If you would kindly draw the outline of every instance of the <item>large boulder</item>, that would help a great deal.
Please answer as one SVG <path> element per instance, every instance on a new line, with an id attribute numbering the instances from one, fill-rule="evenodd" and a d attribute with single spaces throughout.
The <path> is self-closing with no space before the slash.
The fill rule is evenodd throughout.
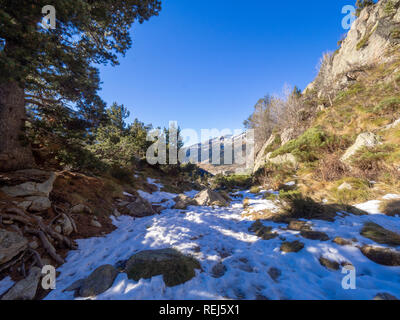
<path id="1" fill-rule="evenodd" d="M 132 202 L 126 201 L 120 203 L 120 206 L 122 203 L 122 205 L 119 209 L 122 214 L 128 215 L 134 217 L 138 217 L 138 218 L 155 215 L 157 213 L 152 206 L 150 202 L 145 199 L 144 199 L 139 196 L 137 196 Z"/>
<path id="2" fill-rule="evenodd" d="M 195 269 L 201 269 L 200 263 L 192 257 L 183 255 L 183 254 L 176 250 L 171 248 L 166 249 L 142 251 L 132 256 L 126 263 L 125 270 L 129 278 L 137 281 L 142 278 L 148 279 L 154 276 L 162 275 L 166 286 L 171 287 L 184 283 L 196 276 Z"/>
<path id="3" fill-rule="evenodd" d="M 37 267 L 33 267 L 30 271 L 29 275 L 25 279 L 21 280 L 14 285 L 8 292 L 4 294 L 1 300 L 30 300 L 34 299 L 41 276 L 41 269 Z"/>
<path id="4" fill-rule="evenodd" d="M 15 232 L 11 232 L 6 230 L 0 229 L 0 265 L 9 261 L 14 257 L 27 248 L 28 242 L 24 237 Z"/>
<path id="5" fill-rule="evenodd" d="M 218 206 L 226 206 L 228 205 L 228 201 L 219 193 L 210 189 L 205 189 L 196 195 L 194 199 L 198 206 L 211 206 L 213 205 Z"/>
<path id="6" fill-rule="evenodd" d="M 361 252 L 369 259 L 375 262 L 375 263 L 387 266 L 400 266 L 400 252 L 392 249 L 374 246 L 369 246 L 367 245 L 361 248 L 360 247 Z"/>
<path id="7" fill-rule="evenodd" d="M 10 179 L 10 182 L 6 183 L 0 190 L 6 194 L 13 197 L 23 197 L 36 196 L 49 198 L 48 197 L 53 188 L 53 184 L 56 179 L 56 174 L 53 172 L 49 172 L 33 169 L 28 170 L 24 170 L 16 171 Z M 15 184 L 19 181 L 27 181 L 20 184 Z"/>
<path id="8" fill-rule="evenodd" d="M 368 132 L 360 134 L 357 138 L 356 141 L 351 147 L 347 149 L 345 153 L 342 157 L 341 160 L 344 162 L 349 162 L 351 159 L 361 148 L 366 147 L 374 147 L 378 145 L 379 143 L 379 138 L 373 133 Z"/>
<path id="9" fill-rule="evenodd" d="M 174 209 L 186 210 L 187 207 L 191 205 L 197 205 L 197 202 L 193 199 L 189 197 L 184 194 L 181 194 L 174 198 L 175 204 Z"/>
<path id="10" fill-rule="evenodd" d="M 87 278 L 80 282 L 79 287 L 80 285 L 79 292 L 79 296 L 84 297 L 90 297 L 98 295 L 104 292 L 110 288 L 113 284 L 118 274 L 118 272 L 113 266 L 109 265 L 103 265 L 94 270 Z"/>

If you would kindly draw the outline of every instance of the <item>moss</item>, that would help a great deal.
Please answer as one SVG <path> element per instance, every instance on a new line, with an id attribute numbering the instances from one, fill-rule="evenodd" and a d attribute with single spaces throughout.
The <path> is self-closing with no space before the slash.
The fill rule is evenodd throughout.
<path id="1" fill-rule="evenodd" d="M 321 153 L 321 151 L 334 149 L 339 143 L 338 138 L 325 132 L 319 127 L 314 127 L 309 129 L 298 138 L 289 142 L 275 151 L 271 154 L 271 158 L 277 157 L 277 156 L 285 154 L 290 153 L 294 155 L 298 161 L 303 162 L 312 162 L 318 160 Z"/>
<path id="2" fill-rule="evenodd" d="M 400 244 L 400 234 L 391 231 L 386 229 L 375 223 L 369 222 L 367 222 L 363 227 L 360 234 L 365 237 L 370 239 L 380 244 L 384 244 L 388 245 L 399 246 Z"/>

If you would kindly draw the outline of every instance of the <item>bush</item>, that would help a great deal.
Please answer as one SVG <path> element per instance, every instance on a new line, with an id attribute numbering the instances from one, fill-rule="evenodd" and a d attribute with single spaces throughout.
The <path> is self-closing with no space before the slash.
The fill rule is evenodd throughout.
<path id="1" fill-rule="evenodd" d="M 341 145 L 341 141 L 338 137 L 328 134 L 318 127 L 315 127 L 308 130 L 298 138 L 290 141 L 286 144 L 275 151 L 271 154 L 271 158 L 277 157 L 277 156 L 289 153 L 293 154 L 299 162 L 313 162 L 319 159 L 320 155 L 322 151 L 329 151 L 331 152 L 335 150 Z"/>
<path id="2" fill-rule="evenodd" d="M 225 176 L 221 174 L 217 174 L 212 180 L 211 183 L 211 187 L 214 189 L 220 189 L 231 190 L 235 188 L 246 189 L 250 188 L 252 184 L 252 177 L 249 175 L 233 175 Z"/>
<path id="3" fill-rule="evenodd" d="M 275 190 L 278 189 L 281 184 L 290 177 L 291 178 L 295 173 L 293 167 L 287 164 L 275 164 L 268 162 L 265 166 L 259 169 L 254 175 L 253 179 L 253 183 L 269 188 L 271 188 Z"/>
<path id="4" fill-rule="evenodd" d="M 367 201 L 370 197 L 371 194 L 369 181 L 361 178 L 348 177 L 340 180 L 335 183 L 335 185 L 332 189 L 332 196 L 335 202 L 342 204 L 351 204 L 357 202 Z M 337 189 L 344 183 L 347 183 L 351 185 L 353 189 L 345 189 L 341 190 Z"/>
<path id="5" fill-rule="evenodd" d="M 319 163 L 316 174 L 317 178 L 321 178 L 326 181 L 334 181 L 339 179 L 349 173 L 350 169 L 341 161 L 339 156 L 335 154 L 327 154 L 324 158 L 319 161 Z"/>

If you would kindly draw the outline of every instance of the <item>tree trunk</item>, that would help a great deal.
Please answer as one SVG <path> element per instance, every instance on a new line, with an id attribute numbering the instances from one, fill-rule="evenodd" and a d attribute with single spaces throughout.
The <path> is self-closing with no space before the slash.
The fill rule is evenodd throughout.
<path id="1" fill-rule="evenodd" d="M 24 129 L 26 114 L 24 96 L 24 90 L 16 82 L 9 82 L 7 83 L 0 84 L 0 171 L 9 171 L 28 168 L 32 168 L 34 166 L 34 162 L 32 152 L 26 141 L 24 141 L 25 136 Z"/>

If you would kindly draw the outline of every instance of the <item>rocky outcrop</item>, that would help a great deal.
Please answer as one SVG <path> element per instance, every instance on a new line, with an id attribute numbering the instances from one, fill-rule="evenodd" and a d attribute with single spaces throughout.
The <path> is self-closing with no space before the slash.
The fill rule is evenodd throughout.
<path id="1" fill-rule="evenodd" d="M 373 147 L 377 146 L 380 142 L 379 143 L 379 138 L 374 133 L 366 132 L 367 133 L 363 133 L 358 136 L 355 142 L 351 147 L 347 149 L 345 153 L 342 157 L 341 160 L 344 162 L 349 162 L 351 159 L 361 148 L 366 147 Z"/>
<path id="2" fill-rule="evenodd" d="M 199 262 L 194 258 L 187 256 L 172 248 L 168 248 L 166 249 L 142 251 L 132 256 L 126 263 L 125 270 L 129 278 L 137 281 L 142 278 L 148 279 L 154 276 L 162 275 L 166 286 L 170 287 L 178 285 L 191 280 L 196 274 L 194 269 L 201 269 Z"/>
<path id="3" fill-rule="evenodd" d="M 219 206 L 226 206 L 228 205 L 228 201 L 219 193 L 210 189 L 205 189 L 199 193 L 195 196 L 194 201 L 200 206 L 214 206 L 212 205 Z"/>
<path id="4" fill-rule="evenodd" d="M 276 135 L 272 134 L 265 144 L 263 145 L 261 149 L 258 153 L 254 163 L 253 173 L 257 171 L 267 163 L 266 154 L 266 152 L 267 148 L 271 146 L 274 142 L 276 138 Z"/>
<path id="5" fill-rule="evenodd" d="M 175 198 L 174 197 L 175 204 L 174 209 L 185 210 L 186 210 L 188 206 L 193 205 L 197 205 L 197 202 L 193 199 L 189 197 L 184 194 L 180 194 L 180 195 Z"/>
<path id="6" fill-rule="evenodd" d="M 30 271 L 29 275 L 25 279 L 21 280 L 14 285 L 8 292 L 4 294 L 1 300 L 31 300 L 35 297 L 38 286 L 41 276 L 41 269 L 37 267 L 33 267 Z"/>
<path id="7" fill-rule="evenodd" d="M 389 50 L 396 50 L 400 43 L 400 0 L 381 0 L 376 4 L 371 6 L 367 6 L 361 13 L 359 17 L 353 24 L 346 37 L 341 43 L 341 47 L 336 53 L 329 57 L 327 56 L 315 81 L 308 86 L 308 89 L 316 89 L 320 95 L 326 95 L 326 91 L 334 91 L 341 90 L 364 76 L 368 67 L 392 61 L 394 55 L 387 54 Z"/>
<path id="8" fill-rule="evenodd" d="M 16 256 L 22 251 L 26 249 L 28 244 L 27 240 L 16 232 L 12 232 L 0 229 L 0 265 L 9 261 Z"/>

